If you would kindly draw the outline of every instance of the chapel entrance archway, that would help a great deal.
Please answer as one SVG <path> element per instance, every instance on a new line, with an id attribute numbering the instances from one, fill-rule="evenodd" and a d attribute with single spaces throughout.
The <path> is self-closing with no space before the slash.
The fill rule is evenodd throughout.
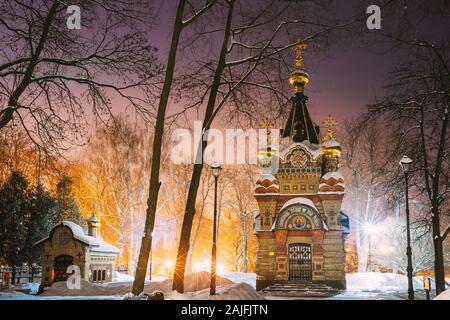
<path id="1" fill-rule="evenodd" d="M 73 265 L 73 257 L 69 255 L 62 255 L 55 257 L 54 264 L 54 282 L 62 281 L 66 281 L 68 279 L 67 268 L 72 265 Z"/>

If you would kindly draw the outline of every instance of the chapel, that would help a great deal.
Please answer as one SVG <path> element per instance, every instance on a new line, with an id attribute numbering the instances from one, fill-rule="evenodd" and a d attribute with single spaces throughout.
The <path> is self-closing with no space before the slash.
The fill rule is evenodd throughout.
<path id="1" fill-rule="evenodd" d="M 72 265 L 77 265 L 80 269 L 82 279 L 95 283 L 112 282 L 114 275 L 116 258 L 119 253 L 119 249 L 101 239 L 99 229 L 101 221 L 93 214 L 87 221 L 88 227 L 88 234 L 86 234 L 78 224 L 70 221 L 63 221 L 52 228 L 49 235 L 34 245 L 42 249 L 42 285 L 47 286 L 59 281 L 66 281 L 70 275 L 67 272 L 67 268 Z"/>
<path id="2" fill-rule="evenodd" d="M 288 80 L 295 91 L 291 99 L 291 111 L 284 127 L 281 131 L 278 147 L 271 142 L 270 125 L 266 124 L 268 145 L 258 150 L 260 174 L 255 187 L 254 195 L 260 210 L 255 217 L 254 229 L 257 239 L 256 266 L 257 282 L 257 291 L 274 284 L 292 283 L 308 283 L 321 284 L 340 289 L 346 289 L 344 240 L 349 231 L 349 220 L 347 215 L 340 210 L 345 191 L 345 181 L 339 170 L 341 147 L 334 137 L 333 126 L 337 123 L 329 116 L 324 123 L 327 130 L 325 136 L 320 135 L 319 126 L 313 122 L 307 107 L 308 98 L 304 91 L 310 80 L 310 75 L 302 68 L 304 44 L 295 47 L 295 68 Z"/>

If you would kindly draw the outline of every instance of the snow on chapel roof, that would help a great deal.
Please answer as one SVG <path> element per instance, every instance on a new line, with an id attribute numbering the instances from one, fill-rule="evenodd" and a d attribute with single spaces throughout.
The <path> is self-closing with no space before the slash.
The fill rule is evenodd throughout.
<path id="1" fill-rule="evenodd" d="M 342 174 L 336 171 L 331 171 L 333 172 L 328 172 L 324 174 L 321 178 L 327 180 L 331 178 L 334 178 L 336 180 L 340 180 L 341 178 L 344 182 L 344 178 Z"/>
<path id="2" fill-rule="evenodd" d="M 280 212 L 284 209 L 292 205 L 296 204 L 300 204 L 308 206 L 314 209 L 319 216 L 321 222 L 322 222 L 324 230 L 328 231 L 328 227 L 325 221 L 321 218 L 318 210 L 312 201 L 309 199 L 301 197 L 296 197 L 285 202 L 281 209 L 278 211 Z M 275 220 L 272 226 L 271 230 L 274 230 L 276 225 L 276 220 Z"/>
<path id="3" fill-rule="evenodd" d="M 322 143 L 323 147 L 328 148 L 334 148 L 341 147 L 339 143 L 337 141 L 333 140 L 328 140 Z"/>
<path id="4" fill-rule="evenodd" d="M 86 235 L 81 227 L 77 224 L 73 222 L 69 221 L 64 221 L 58 224 L 59 225 L 54 226 L 52 230 L 61 225 L 65 226 L 70 228 L 73 234 L 74 238 L 84 243 L 89 246 L 89 250 L 92 252 L 105 253 L 110 253 L 117 254 L 120 252 L 118 248 L 100 239 L 90 236 Z M 49 239 L 49 236 L 35 243 L 36 245 L 45 241 Z"/>
<path id="5" fill-rule="evenodd" d="M 284 204 L 280 210 L 280 212 L 287 207 L 294 204 L 301 204 L 306 205 L 311 207 L 318 212 L 319 212 L 318 210 L 312 201 L 309 199 L 301 197 L 296 197 L 285 202 Z"/>

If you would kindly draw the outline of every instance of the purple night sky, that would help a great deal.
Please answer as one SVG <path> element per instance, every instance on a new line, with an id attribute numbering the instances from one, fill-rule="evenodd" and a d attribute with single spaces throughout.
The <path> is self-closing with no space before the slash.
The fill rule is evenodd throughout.
<path id="1" fill-rule="evenodd" d="M 383 94 L 383 90 L 388 72 L 395 64 L 402 61 L 408 53 L 403 51 L 388 52 L 387 47 L 371 45 L 361 45 L 376 41 L 378 30 L 368 30 L 364 20 L 354 27 L 362 31 L 359 41 L 345 40 L 332 44 L 325 57 L 317 57 L 307 50 L 305 54 L 305 62 L 306 68 L 311 75 L 311 81 L 305 93 L 310 97 L 309 104 L 309 109 L 314 120 L 319 124 L 329 114 L 333 115 L 338 121 L 364 111 L 367 104 L 373 102 L 374 98 Z M 149 34 L 151 41 L 159 50 L 160 55 L 163 59 L 167 54 L 171 33 L 172 24 L 175 14 L 177 1 L 160 1 L 156 6 L 159 26 Z M 377 3 L 377 1 L 373 1 L 364 6 L 364 1 L 350 0 L 352 1 L 339 1 L 339 15 L 346 16 L 352 16 L 358 14 L 366 8 L 368 4 Z M 429 33 L 437 36 L 441 30 L 446 30 L 444 22 L 440 26 L 437 22 L 430 25 L 424 23 L 420 26 L 416 26 L 419 33 Z M 396 21 L 395 15 L 384 19 L 382 11 L 382 27 Z M 256 6 L 258 1 L 253 1 Z"/>

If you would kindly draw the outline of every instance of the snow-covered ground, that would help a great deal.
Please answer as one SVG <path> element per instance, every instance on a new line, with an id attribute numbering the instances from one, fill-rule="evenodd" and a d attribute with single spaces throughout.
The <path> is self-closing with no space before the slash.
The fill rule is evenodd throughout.
<path id="1" fill-rule="evenodd" d="M 355 273 L 346 275 L 347 285 L 347 291 L 373 291 L 377 290 L 382 291 L 402 291 L 408 288 L 408 283 L 407 276 L 393 273 L 369 272 L 364 273 Z M 423 289 L 423 281 L 424 277 L 418 276 L 413 278 L 413 285 L 415 290 L 419 289 Z M 450 279 L 446 278 L 446 287 L 450 289 Z M 435 288 L 435 283 L 433 278 L 431 278 L 431 284 L 432 288 Z"/>
<path id="2" fill-rule="evenodd" d="M 114 274 L 113 282 L 119 282 L 117 283 L 126 282 L 132 282 L 134 281 L 134 277 L 131 275 L 126 274 L 115 271 Z M 153 276 L 151 280 L 146 279 L 146 282 L 161 282 L 169 278 L 165 277 L 157 276 Z"/>
<path id="3" fill-rule="evenodd" d="M 346 275 L 347 285 L 347 291 L 399 291 L 404 290 L 408 288 L 408 281 L 406 276 L 398 274 L 391 273 L 369 272 L 365 272 L 363 273 L 355 273 Z M 418 289 L 423 289 L 423 277 L 415 277 L 413 280 L 413 286 Z"/>
<path id="4" fill-rule="evenodd" d="M 134 277 L 130 275 L 122 273 L 115 271 L 114 272 L 113 281 L 116 282 L 130 282 L 134 281 Z"/>
<path id="5" fill-rule="evenodd" d="M 39 296 L 21 293 L 22 292 L 0 292 L 0 300 L 123 300 L 123 296 Z"/>
<path id="6" fill-rule="evenodd" d="M 405 299 L 407 287 L 407 276 L 390 273 L 369 272 L 371 273 L 360 273 L 346 274 L 347 290 L 326 299 L 343 300 L 393 299 Z M 57 283 L 46 292 L 38 296 L 17 292 L 0 292 L 0 300 L 85 300 L 89 299 L 98 300 L 122 300 L 131 289 L 133 277 L 116 273 L 115 282 L 101 285 L 97 285 L 85 282 L 82 289 L 78 292 L 68 291 L 64 283 Z M 171 283 L 169 279 L 163 278 L 155 278 L 150 281 L 146 281 L 146 292 L 150 293 L 156 290 L 164 290 L 166 299 L 181 299 L 192 300 L 212 299 L 209 295 L 209 273 L 199 273 L 187 276 L 187 291 L 191 291 L 184 294 L 179 294 L 171 290 Z M 218 275 L 222 279 L 218 289 L 218 295 L 213 299 L 260 299 L 261 297 L 255 290 L 256 274 L 252 273 L 226 272 Z M 414 277 L 414 287 L 418 296 L 423 294 L 423 277 Z M 22 288 L 29 288 L 32 293 L 37 293 L 39 283 L 24 284 Z M 450 299 L 450 290 L 448 290 L 435 299 Z M 434 287 L 434 280 L 431 285 Z"/>
<path id="7" fill-rule="evenodd" d="M 443 292 L 432 300 L 450 300 L 450 289 L 447 290 Z"/>
<path id="8" fill-rule="evenodd" d="M 235 283 L 217 287 L 216 296 L 210 296 L 210 289 L 208 288 L 199 291 L 180 294 L 175 291 L 170 292 L 166 295 L 166 299 L 171 300 L 264 300 L 264 297 L 257 292 L 252 286 L 247 283 Z"/>
<path id="9" fill-rule="evenodd" d="M 368 272 L 364 273 L 355 273 L 346 275 L 347 287 L 346 291 L 332 297 L 326 298 L 333 300 L 402 300 L 406 299 L 406 294 L 408 286 L 408 280 L 406 275 L 395 274 L 393 273 Z M 417 299 L 425 299 L 425 294 L 423 290 L 423 277 L 413 277 L 413 284 Z M 431 279 L 432 288 L 435 287 L 434 279 Z M 448 284 L 446 288 L 450 288 Z"/>
<path id="10" fill-rule="evenodd" d="M 256 274 L 254 273 L 233 272 L 225 272 L 218 275 L 222 277 L 229 280 L 235 283 L 246 283 L 250 285 L 254 288 L 256 288 Z"/>

